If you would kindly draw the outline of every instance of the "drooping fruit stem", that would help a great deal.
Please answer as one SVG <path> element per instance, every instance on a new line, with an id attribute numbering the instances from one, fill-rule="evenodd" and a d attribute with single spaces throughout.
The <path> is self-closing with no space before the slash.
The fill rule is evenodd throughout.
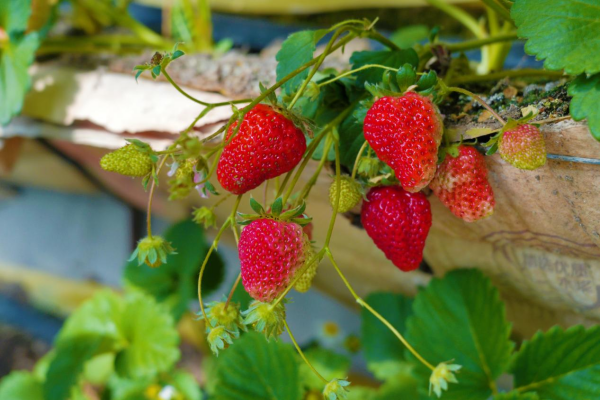
<path id="1" fill-rule="evenodd" d="M 329 382 L 322 376 L 310 362 L 306 357 L 299 346 L 295 338 L 292 333 L 286 320 L 284 318 L 284 324 L 289 336 L 293 343 L 297 351 L 301 357 L 304 361 L 317 377 L 321 380 L 326 384 Z"/>
<path id="2" fill-rule="evenodd" d="M 236 280 L 233 285 L 227 298 L 226 303 L 224 307 L 225 312 L 226 311 L 230 302 L 241 279 L 241 272 L 236 279 Z M 240 241 L 238 240 L 236 240 L 236 243 Z"/>
<path id="3" fill-rule="evenodd" d="M 370 312 L 386 326 L 404 345 L 417 359 L 431 370 L 435 369 L 433 365 L 423 358 L 390 323 L 359 296 L 352 287 L 338 266 L 329 248 L 326 249 L 326 254 L 338 274 L 358 304 L 365 308 Z"/>
<path id="4" fill-rule="evenodd" d="M 219 230 L 209 249 L 208 250 L 200 269 L 198 280 L 198 298 L 202 314 L 205 320 L 208 324 L 209 319 L 208 319 L 205 311 L 203 302 L 202 297 L 202 280 L 205 268 L 212 253 L 217 247 L 221 237 L 230 224 L 235 224 L 235 219 L 236 213 L 243 195 L 244 194 L 237 196 L 235 204 L 230 215 L 223 224 Z"/>
<path id="5" fill-rule="evenodd" d="M 321 172 L 324 166 L 327 161 L 328 156 L 332 143 L 331 137 L 327 137 L 323 149 L 323 153 L 320 161 L 313 174 L 300 193 L 296 201 L 296 205 L 300 205 L 302 201 L 306 199 L 309 195 L 312 188 L 316 183 Z"/>
<path id="6" fill-rule="evenodd" d="M 356 175 L 358 168 L 359 162 L 362 157 L 362 155 L 367 147 L 368 143 L 365 139 L 365 141 L 359 150 L 354 164 L 351 176 L 353 180 L 356 176 Z"/>
<path id="7" fill-rule="evenodd" d="M 305 271 L 309 269 L 315 262 L 319 263 L 325 253 L 325 249 L 323 248 L 305 263 L 305 265 L 297 271 L 294 277 L 286 289 L 271 305 L 271 309 L 275 308 L 285 297 L 289 291 L 293 288 L 297 281 L 304 275 Z"/>
<path id="8" fill-rule="evenodd" d="M 152 177 L 152 181 L 149 193 L 148 201 L 147 206 L 147 236 L 152 237 L 151 221 L 152 203 L 157 179 L 160 172 L 168 157 L 164 155 L 155 173 L 157 177 L 156 178 Z"/>

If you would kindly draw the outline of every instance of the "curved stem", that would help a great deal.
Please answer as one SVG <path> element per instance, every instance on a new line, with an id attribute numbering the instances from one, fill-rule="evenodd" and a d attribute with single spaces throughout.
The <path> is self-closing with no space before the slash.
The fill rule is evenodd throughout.
<path id="1" fill-rule="evenodd" d="M 270 308 L 272 309 L 278 305 L 285 297 L 294 286 L 299 279 L 303 276 L 306 270 L 310 267 L 316 262 L 320 262 L 325 253 L 325 248 L 322 248 L 319 252 L 313 255 L 313 257 L 308 260 L 296 273 L 294 277 L 284 292 L 280 294 L 278 298 L 272 303 Z"/>
<path id="2" fill-rule="evenodd" d="M 368 142 L 365 140 L 358 153 L 354 164 L 351 177 L 354 179 L 356 175 L 358 169 L 358 165 L 364 151 L 368 145 Z"/>
<path id="3" fill-rule="evenodd" d="M 235 224 L 235 216 L 240 203 L 241 199 L 244 195 L 239 195 L 236 200 L 235 204 L 230 215 L 221 227 L 207 252 L 202 265 L 200 269 L 198 280 L 198 286 L 197 290 L 198 294 L 198 298 L 202 314 L 207 324 L 210 324 L 209 320 L 206 314 L 202 298 L 202 288 L 201 284 L 205 268 L 212 253 L 217 247 L 219 242 L 222 235 L 229 226 L 229 224 Z"/>
<path id="4" fill-rule="evenodd" d="M 474 99 L 478 102 L 485 108 L 503 125 L 506 123 L 499 114 L 488 105 L 482 98 L 467 90 L 461 88 L 455 87 L 447 87 L 447 90 L 451 92 L 456 92 L 464 94 Z"/>
<path id="5" fill-rule="evenodd" d="M 537 69 L 518 69 L 516 70 L 508 70 L 496 72 L 484 75 L 468 75 L 452 79 L 451 84 L 455 85 L 460 84 L 480 82 L 498 80 L 503 78 L 522 77 L 534 77 L 557 78 L 566 77 L 563 71 L 552 71 Z"/>
<path id="6" fill-rule="evenodd" d="M 230 193 L 228 193 L 225 195 L 214 204 L 210 209 L 212 210 L 216 209 L 216 208 L 230 197 L 233 195 Z"/>
<path id="7" fill-rule="evenodd" d="M 156 179 L 152 178 L 152 182 L 149 194 L 148 202 L 147 207 L 147 236 L 152 238 L 151 222 L 151 218 L 152 204 L 154 192 L 156 184 Z M 161 161 L 156 171 L 156 175 L 158 176 L 158 174 L 162 168 L 168 157 L 165 155 Z"/>
<path id="8" fill-rule="evenodd" d="M 346 28 L 340 26 L 334 33 L 328 43 L 323 53 L 318 57 L 316 62 L 309 74 L 304 80 L 301 86 L 295 94 L 295 95 L 291 102 L 288 104 L 287 109 L 291 110 L 306 88 L 308 84 L 312 78 L 316 73 L 323 62 L 325 58 L 330 52 L 333 45 L 337 39 Z"/>
<path id="9" fill-rule="evenodd" d="M 376 64 L 368 64 L 355 69 L 350 70 L 338 75 L 333 78 L 321 83 L 317 84 L 319 88 L 327 85 L 347 76 L 351 75 L 357 72 L 370 68 L 378 68 L 391 71 L 397 72 L 399 70 L 396 68 L 390 67 L 382 65 Z"/>
<path id="10" fill-rule="evenodd" d="M 224 311 L 226 311 L 230 302 L 241 279 L 241 273 L 239 273 L 237 278 L 232 287 L 229 294 L 224 307 Z M 238 239 L 237 241 L 236 239 L 236 243 L 240 240 Z"/>
<path id="11" fill-rule="evenodd" d="M 380 33 L 374 30 L 371 31 L 370 30 L 368 36 L 372 39 L 377 41 L 389 48 L 396 51 L 401 50 L 401 48 Z"/>
<path id="12" fill-rule="evenodd" d="M 319 163 L 315 171 L 310 179 L 302 190 L 296 202 L 296 205 L 300 205 L 302 201 L 306 199 L 309 195 L 312 188 L 316 183 L 318 178 L 324 166 L 327 161 L 327 157 L 332 144 L 332 140 L 329 136 L 326 140 L 323 150 L 323 154 Z"/>
<path id="13" fill-rule="evenodd" d="M 448 43 L 443 45 L 449 50 L 456 52 L 469 50 L 476 49 L 488 44 L 492 44 L 501 42 L 512 41 L 519 39 L 515 30 L 510 32 L 504 33 L 479 39 L 466 41 L 455 43 Z"/>
<path id="14" fill-rule="evenodd" d="M 336 176 L 335 180 L 336 188 L 336 200 L 337 200 L 333 206 L 333 211 L 328 230 L 324 246 L 326 250 L 329 245 L 332 235 L 339 207 L 341 186 L 341 169 L 340 165 L 339 144 L 337 138 L 334 138 L 334 146 L 336 157 L 335 163 L 336 165 Z"/>
<path id="15" fill-rule="evenodd" d="M 331 251 L 327 247 L 326 252 L 327 256 L 348 289 L 359 305 L 365 308 L 384 324 L 404 345 L 417 359 L 431 370 L 433 371 L 435 367 L 422 357 L 390 323 L 359 296 L 352 287 L 344 275 L 335 261 Z"/>
<path id="16" fill-rule="evenodd" d="M 286 320 L 284 318 L 284 324 L 287 331 L 296 349 L 301 357 L 308 366 L 318 378 L 322 380 L 325 384 L 329 383 L 316 369 L 309 361 L 304 354 L 298 344 L 290 329 L 288 324 Z"/>
<path id="17" fill-rule="evenodd" d="M 166 79 L 169 81 L 174 88 L 184 96 L 192 101 L 205 106 L 208 107 L 212 105 L 210 103 L 199 100 L 190 95 L 186 92 L 176 83 L 174 81 L 167 72 L 165 67 L 161 66 L 161 70 Z"/>

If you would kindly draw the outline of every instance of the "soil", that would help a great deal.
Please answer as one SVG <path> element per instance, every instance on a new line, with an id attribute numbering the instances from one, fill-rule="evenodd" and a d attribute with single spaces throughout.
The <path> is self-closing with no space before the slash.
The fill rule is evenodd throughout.
<path id="1" fill-rule="evenodd" d="M 46 343 L 36 339 L 30 335 L 5 325 L 0 325 L 0 379 L 12 371 L 19 370 L 32 370 L 37 361 L 50 350 L 50 346 Z"/>

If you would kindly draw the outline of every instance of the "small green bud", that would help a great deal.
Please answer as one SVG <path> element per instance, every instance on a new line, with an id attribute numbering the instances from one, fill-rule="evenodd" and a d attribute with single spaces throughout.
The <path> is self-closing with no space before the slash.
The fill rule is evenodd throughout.
<path id="1" fill-rule="evenodd" d="M 339 379 L 333 379 L 326 385 L 323 391 L 323 396 L 325 400 L 335 400 L 346 399 L 348 391 L 346 387 L 350 385 L 350 381 Z"/>
<path id="2" fill-rule="evenodd" d="M 175 249 L 160 236 L 149 236 L 139 241 L 137 247 L 130 257 L 129 261 L 135 260 L 137 256 L 138 264 L 146 263 L 149 267 L 155 268 L 167 262 L 167 256 L 171 254 L 176 254 Z"/>
<path id="3" fill-rule="evenodd" d="M 210 327 L 210 325 L 207 329 L 207 340 L 209 344 L 211 350 L 214 354 L 218 356 L 219 350 L 223 350 L 229 345 L 233 344 L 233 339 L 239 338 L 239 332 L 232 332 L 226 329 L 222 326 Z"/>
<path id="4" fill-rule="evenodd" d="M 285 311 L 284 300 L 280 302 L 275 306 L 270 303 L 266 303 L 255 300 L 250 305 L 249 309 L 242 313 L 245 317 L 243 321 L 245 325 L 252 325 L 255 331 L 263 333 L 268 341 L 272 338 L 277 339 L 286 327 L 284 323 L 286 315 Z"/>
<path id="5" fill-rule="evenodd" d="M 204 228 L 207 228 L 216 226 L 216 216 L 213 210 L 207 207 L 203 207 L 199 208 L 196 208 L 193 213 L 193 221 L 198 224 L 204 226 Z"/>

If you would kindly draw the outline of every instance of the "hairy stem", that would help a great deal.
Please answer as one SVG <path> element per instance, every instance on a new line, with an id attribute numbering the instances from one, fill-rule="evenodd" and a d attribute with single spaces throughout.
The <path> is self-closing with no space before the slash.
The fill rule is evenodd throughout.
<path id="1" fill-rule="evenodd" d="M 231 300 L 239 283 L 241 280 L 241 273 L 239 273 L 237 278 L 233 285 L 227 298 L 226 303 L 224 307 L 224 311 L 226 311 Z M 238 240 L 240 239 L 236 240 L 236 243 L 240 241 Z"/>
<path id="2" fill-rule="evenodd" d="M 334 82 L 340 79 L 353 74 L 360 71 L 371 68 L 378 68 L 391 71 L 397 72 L 399 70 L 396 68 L 390 67 L 382 65 L 376 64 L 368 64 L 352 70 L 347 71 L 332 78 L 324 82 L 317 84 L 317 87 L 322 87 Z"/>
<path id="3" fill-rule="evenodd" d="M 359 162 L 365 149 L 367 148 L 368 144 L 368 143 L 365 139 L 365 141 L 359 150 L 359 151 L 355 160 L 355 162 L 353 168 L 351 177 L 354 179 L 358 170 L 358 168 Z"/>

